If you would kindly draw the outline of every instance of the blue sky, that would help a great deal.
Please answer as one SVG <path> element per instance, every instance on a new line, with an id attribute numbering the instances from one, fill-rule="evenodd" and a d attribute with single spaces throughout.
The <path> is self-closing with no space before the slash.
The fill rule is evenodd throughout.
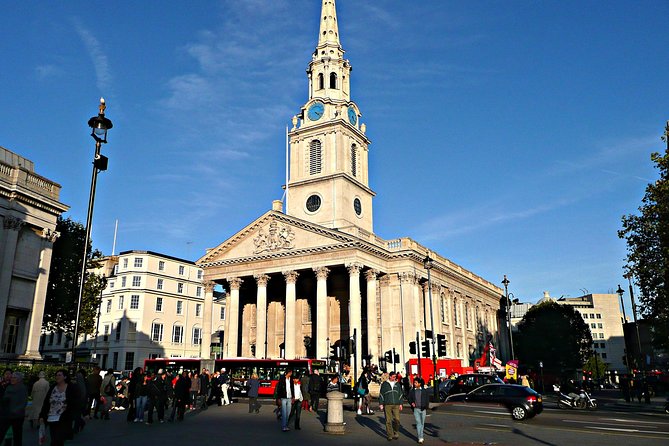
<path id="1" fill-rule="evenodd" d="M 408 236 L 496 284 L 507 273 L 512 293 L 523 301 L 536 301 L 546 289 L 555 297 L 610 292 L 620 283 L 626 244 L 617 237 L 621 216 L 638 208 L 646 185 L 658 176 L 649 159 L 650 152 L 664 150 L 660 137 L 669 114 L 668 1 L 522 1 L 490 2 L 338 0 L 340 40 L 352 65 L 352 97 L 361 108 L 370 139 L 370 185 L 377 194 L 374 204 L 375 233 L 386 239 Z M 72 207 L 66 215 L 85 222 L 93 144 L 86 121 L 97 112 L 98 97 L 107 98 L 107 116 L 115 123 L 103 152 L 110 158 L 110 169 L 99 176 L 93 231 L 94 246 L 110 254 L 115 220 L 119 220 L 117 250 L 146 249 L 194 260 L 267 211 L 282 194 L 286 126 L 308 98 L 305 69 L 316 46 L 321 2 L 317 0 L 175 1 L 88 1 L 0 1 L 4 25 L 0 29 L 0 145 L 34 160 L 37 172 L 63 185 L 61 200 Z"/>

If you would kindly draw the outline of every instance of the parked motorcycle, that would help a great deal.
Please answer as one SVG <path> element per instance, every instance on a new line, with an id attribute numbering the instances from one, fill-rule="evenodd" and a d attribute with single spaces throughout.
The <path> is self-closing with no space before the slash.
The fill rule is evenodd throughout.
<path id="1" fill-rule="evenodd" d="M 575 409 L 580 410 L 585 409 L 592 410 L 596 410 L 598 406 L 596 399 L 592 398 L 589 393 L 582 389 L 579 391 L 578 398 L 573 398 L 561 392 L 559 386 L 553 386 L 558 396 L 557 406 L 561 409 Z"/>
<path id="2" fill-rule="evenodd" d="M 669 399 L 667 399 L 667 401 L 665 403 L 664 410 L 666 414 L 669 414 Z"/>

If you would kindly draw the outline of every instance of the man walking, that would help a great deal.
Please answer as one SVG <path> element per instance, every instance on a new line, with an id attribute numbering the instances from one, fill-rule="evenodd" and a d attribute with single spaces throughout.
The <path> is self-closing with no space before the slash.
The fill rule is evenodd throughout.
<path id="1" fill-rule="evenodd" d="M 219 382 L 221 385 L 223 401 L 224 405 L 230 405 L 230 402 L 228 392 L 230 381 L 230 379 L 226 369 L 222 369 L 219 378 Z"/>
<path id="2" fill-rule="evenodd" d="M 285 432 L 289 431 L 288 422 L 290 413 L 295 397 L 295 386 L 292 379 L 292 369 L 287 369 L 283 377 L 278 382 L 275 391 L 275 397 L 277 405 L 281 408 L 281 417 L 282 431 Z"/>
<path id="3" fill-rule="evenodd" d="M 319 370 L 314 370 L 309 379 L 309 390 L 311 398 L 311 409 L 315 412 L 317 412 L 319 404 L 319 400 L 323 381 L 319 374 Z"/>
<path id="4" fill-rule="evenodd" d="M 420 444 L 424 443 L 424 428 L 427 410 L 429 406 L 429 395 L 427 389 L 424 388 L 422 378 L 418 377 L 413 380 L 413 388 L 408 395 L 408 401 L 413 410 L 416 423 L 418 442 Z"/>
<path id="5" fill-rule="evenodd" d="M 402 408 L 402 403 L 404 400 L 404 395 L 401 384 L 396 381 L 396 372 L 390 372 L 388 380 L 383 383 L 380 389 L 379 400 L 379 408 L 384 411 L 386 423 L 387 439 L 389 441 L 399 438 L 400 419 L 399 415 Z"/>

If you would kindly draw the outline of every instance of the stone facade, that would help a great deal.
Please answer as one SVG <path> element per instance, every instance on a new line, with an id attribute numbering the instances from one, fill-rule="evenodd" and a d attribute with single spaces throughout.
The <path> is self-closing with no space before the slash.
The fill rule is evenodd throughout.
<path id="1" fill-rule="evenodd" d="M 0 357 L 22 357 L 39 358 L 39 343 L 53 244 L 59 234 L 55 231 L 57 217 L 69 208 L 59 201 L 60 185 L 35 173 L 33 162 L 22 157 L 0 146 L 0 218 L 2 222 L 0 229 L 0 328 Z"/>
<path id="2" fill-rule="evenodd" d="M 497 308 L 502 289 L 435 253 L 429 291 L 423 261 L 428 249 L 407 237 L 385 241 L 373 233 L 372 205 L 375 194 L 369 187 L 368 167 L 369 145 L 359 106 L 351 101 L 350 82 L 351 65 L 343 57 L 334 0 L 323 0 L 318 44 L 307 69 L 309 99 L 293 119 L 293 128 L 289 133 L 290 155 L 290 173 L 286 194 L 286 213 L 280 204 L 204 255 L 197 263 L 204 271 L 206 280 L 222 284 L 229 292 L 224 353 L 225 357 L 254 356 L 261 358 L 329 357 L 329 346 L 339 340 L 346 341 L 356 333 L 356 356 L 349 361 L 359 369 L 353 373 L 358 376 L 363 357 L 376 364 L 386 351 L 395 347 L 403 364 L 409 359 L 408 344 L 419 334 L 424 339 L 426 329 L 447 336 L 448 356 L 463 359 L 467 366 L 478 353 L 486 334 L 491 333 L 498 339 Z"/>

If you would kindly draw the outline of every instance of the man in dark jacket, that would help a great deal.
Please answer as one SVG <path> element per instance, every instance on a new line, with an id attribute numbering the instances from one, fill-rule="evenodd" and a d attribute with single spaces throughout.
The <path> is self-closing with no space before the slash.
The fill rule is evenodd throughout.
<path id="1" fill-rule="evenodd" d="M 147 424 L 153 424 L 153 410 L 156 409 L 159 422 L 164 424 L 164 416 L 165 406 L 168 395 L 168 388 L 169 384 L 165 381 L 166 377 L 166 372 L 162 369 L 160 369 L 156 377 L 151 382 L 149 386 L 149 404 Z"/>
<path id="2" fill-rule="evenodd" d="M 174 394 L 175 404 L 177 412 L 177 421 L 183 421 L 185 412 L 186 405 L 190 398 L 190 393 L 191 381 L 188 377 L 188 372 L 184 370 L 177 380 L 174 389 Z"/>
<path id="3" fill-rule="evenodd" d="M 209 372 L 206 368 L 202 368 L 202 372 L 199 376 L 200 384 L 200 388 L 199 393 L 202 397 L 202 409 L 207 409 L 207 397 L 209 393 L 210 380 L 209 379 Z"/>
<path id="4" fill-rule="evenodd" d="M 86 382 L 88 398 L 87 407 L 90 408 L 94 403 L 94 418 L 98 418 L 98 412 L 100 408 L 100 389 L 102 382 L 102 377 L 100 374 L 101 368 L 96 365 L 93 369 L 92 373 L 87 376 L 87 380 Z M 90 417 L 90 410 L 87 415 Z"/>
<path id="5" fill-rule="evenodd" d="M 399 438 L 400 419 L 399 415 L 402 410 L 402 404 L 404 400 L 404 395 L 401 383 L 397 382 L 396 376 L 396 372 L 390 372 L 388 380 L 381 385 L 379 397 L 379 408 L 384 411 L 386 421 L 387 439 L 390 440 Z"/>
<path id="6" fill-rule="evenodd" d="M 419 377 L 414 379 L 413 387 L 408 394 L 408 401 L 413 410 L 416 423 L 418 442 L 422 444 L 424 442 L 424 438 L 423 434 L 427 410 L 429 406 L 429 393 L 424 387 L 422 378 Z"/>
<path id="7" fill-rule="evenodd" d="M 319 404 L 319 400 L 323 383 L 323 382 L 318 370 L 314 370 L 309 379 L 309 388 L 311 399 L 311 407 L 313 411 L 317 412 Z"/>

